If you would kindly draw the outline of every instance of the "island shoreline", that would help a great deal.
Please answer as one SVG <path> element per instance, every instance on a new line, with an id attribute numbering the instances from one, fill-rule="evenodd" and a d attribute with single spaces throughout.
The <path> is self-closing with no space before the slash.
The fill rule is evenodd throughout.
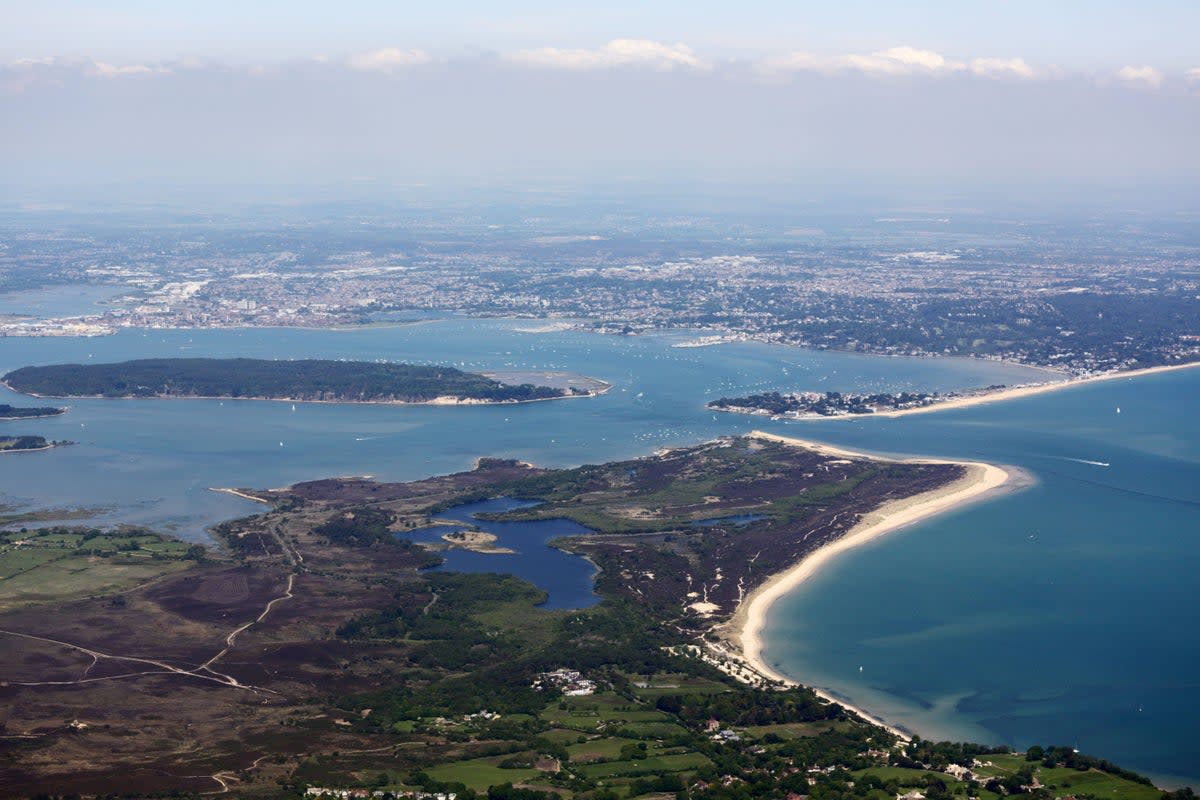
<path id="1" fill-rule="evenodd" d="M 26 453 L 43 452 L 62 447 L 68 446 L 73 443 L 68 442 L 63 444 L 56 444 L 52 443 L 42 446 L 34 448 L 12 448 L 0 449 L 0 454 L 21 453 Z"/>
<path id="2" fill-rule="evenodd" d="M 0 385 L 13 392 L 28 397 L 41 399 L 128 400 L 199 400 L 275 402 L 301 404 L 405 406 L 451 406 L 474 405 L 513 405 L 569 399 L 584 399 L 604 395 L 613 388 L 613 384 L 590 377 L 602 386 L 577 394 L 566 394 L 552 397 L 506 400 L 493 400 L 444 396 L 422 401 L 376 400 L 320 400 L 283 397 L 255 397 L 170 395 L 124 396 L 111 397 L 103 395 L 46 395 L 22 391 L 13 387 L 6 382 L 0 380 Z"/>
<path id="3" fill-rule="evenodd" d="M 927 458 L 890 458 L 760 431 L 751 431 L 747 437 L 809 449 L 824 455 L 900 463 L 932 463 L 961 465 L 967 473 L 951 483 L 924 493 L 888 502 L 868 513 L 842 537 L 814 551 L 784 571 L 773 575 L 744 598 L 728 621 L 716 627 L 716 631 L 733 649 L 732 655 L 765 680 L 786 685 L 804 685 L 778 672 L 763 657 L 764 642 L 762 634 L 770 608 L 781 598 L 794 591 L 829 561 L 843 553 L 871 542 L 887 534 L 979 501 L 1031 485 L 1035 480 L 1023 470 L 980 462 Z M 835 703 L 905 739 L 910 738 L 911 733 L 819 687 L 809 686 L 819 697 Z"/>

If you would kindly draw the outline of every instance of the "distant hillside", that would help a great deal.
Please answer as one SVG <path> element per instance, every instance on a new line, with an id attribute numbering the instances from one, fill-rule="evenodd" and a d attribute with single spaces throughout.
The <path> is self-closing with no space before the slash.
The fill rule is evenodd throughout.
<path id="1" fill-rule="evenodd" d="M 449 367 L 331 360 L 191 359 L 146 359 L 108 364 L 73 364 L 25 367 L 6 374 L 2 381 L 15 391 L 38 396 L 65 397 L 164 397 L 281 399 L 301 401 L 421 403 L 441 399 L 446 402 L 517 402 L 562 397 L 583 392 L 528 384 L 508 385 L 479 374 L 465 372 Z"/>

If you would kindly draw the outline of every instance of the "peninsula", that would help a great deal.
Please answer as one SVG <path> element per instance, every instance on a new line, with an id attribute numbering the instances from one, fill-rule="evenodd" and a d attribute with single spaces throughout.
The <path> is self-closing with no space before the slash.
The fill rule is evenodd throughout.
<path id="1" fill-rule="evenodd" d="M 850 800 L 882 800 L 915 790 L 996 800 L 1005 796 L 1056 797 L 1084 785 L 1090 794 L 1116 800 L 1160 800 L 1150 780 L 1069 748 L 1009 748 L 910 739 L 806 688 L 773 679 L 728 647 L 720 634 L 740 608 L 762 608 L 763 587 L 828 549 L 976 497 L 1006 475 L 993 466 L 928 461 L 889 461 L 756 433 L 613 463 L 549 470 L 512 460 L 482 458 L 474 470 L 401 484 L 343 477 L 245 493 L 270 505 L 267 512 L 216 526 L 216 549 L 174 548 L 133 533 L 57 530 L 40 538 L 20 533 L 0 540 L 0 565 L 38 591 L 13 592 L 16 605 L 0 606 L 0 689 L 9 709 L 0 743 L 0 784 L 16 797 L 46 789 L 83 794 L 227 794 L 240 797 L 362 796 L 515 800 L 593 800 L 640 797 L 783 798 L 799 793 Z M 446 508 L 497 496 L 538 501 L 499 516 L 504 519 L 572 518 L 591 531 L 553 543 L 595 563 L 598 604 L 581 610 L 543 611 L 544 591 L 512 576 L 429 571 L 442 558 L 403 537 Z"/>
<path id="2" fill-rule="evenodd" d="M 893 412 L 924 408 L 940 403 L 1004 389 L 1002 384 L 971 392 L 928 393 L 922 392 L 880 393 L 860 394 L 831 391 L 821 392 L 801 392 L 785 394 L 775 391 L 734 398 L 723 397 L 708 403 L 706 407 L 712 410 L 740 413 L 757 414 L 795 418 L 874 414 L 884 412 Z"/>
<path id="3" fill-rule="evenodd" d="M 796 392 L 792 393 L 768 392 L 740 397 L 724 397 L 707 403 L 706 408 L 717 411 L 799 419 L 845 418 L 868 415 L 896 417 L 981 405 L 1062 390 L 1092 383 L 1195 368 L 1200 361 L 1130 370 L 1114 371 L 1039 383 L 1016 386 L 995 385 L 977 389 L 945 392 L 913 392 L 860 394 L 835 392 Z"/>
<path id="4" fill-rule="evenodd" d="M 40 397 L 269 399 L 302 402 L 444 404 L 510 403 L 596 395 L 607 388 L 552 387 L 528 383 L 508 384 L 490 377 L 449 367 L 373 362 L 307 359 L 295 360 L 184 358 L 180 359 L 144 359 L 116 363 L 31 366 L 14 370 L 3 377 L 2 382 L 14 391 Z"/>
<path id="5" fill-rule="evenodd" d="M 66 414 L 67 409 L 59 407 L 19 407 L 6 404 L 0 404 L 0 420 L 32 419 Z"/>

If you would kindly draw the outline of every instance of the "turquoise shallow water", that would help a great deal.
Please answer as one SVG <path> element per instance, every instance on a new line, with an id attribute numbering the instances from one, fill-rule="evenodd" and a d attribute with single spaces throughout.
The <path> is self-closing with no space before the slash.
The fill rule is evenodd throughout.
<path id="1" fill-rule="evenodd" d="M 765 634 L 767 658 L 789 674 L 802 675 L 926 736 L 1005 742 L 1023 747 L 1036 742 L 1064 744 L 1107 755 L 1169 781 L 1198 782 L 1200 749 L 1191 733 L 1200 710 L 1200 646 L 1196 592 L 1200 561 L 1200 426 L 1188 412 L 1200 396 L 1200 371 L 1192 370 L 1131 380 L 1097 384 L 1009 403 L 932 415 L 822 427 L 822 440 L 892 451 L 967 456 L 1023 466 L 1039 478 L 1036 486 L 909 529 L 847 554 L 772 609 Z"/>
<path id="2" fill-rule="evenodd" d="M 1002 404 L 905 418 L 787 423 L 707 412 L 705 400 L 766 389 L 945 389 L 1036 380 L 1038 372 L 987 362 L 885 358 L 805 351 L 750 343 L 688 349 L 670 347 L 688 336 L 604 337 L 569 332 L 529 333 L 534 322 L 454 320 L 367 330 L 128 331 L 101 339 L 0 339 L 0 372 L 26 364 L 174 355 L 373 358 L 448 363 L 471 369 L 535 368 L 572 370 L 611 380 L 614 390 L 600 398 L 510 406 L 452 408 L 312 405 L 249 401 L 78 400 L 63 418 L 4 424 L 4 430 L 78 440 L 78 447 L 0 458 L 0 503 L 23 508 L 82 506 L 110 508 L 103 520 L 149 523 L 201 540 L 206 525 L 259 507 L 206 489 L 211 486 L 265 487 L 328 475 L 369 474 L 394 481 L 465 469 L 480 455 L 515 457 L 552 467 L 599 462 L 760 428 L 874 451 L 968 457 L 1021 466 L 1037 476 L 1037 486 L 891 535 L 843 557 L 772 610 L 766 655 L 786 673 L 827 688 L 927 736 L 949 736 L 1026 746 L 1033 742 L 1070 744 L 1140 770 L 1200 783 L 1200 747 L 1190 735 L 1200 704 L 1200 634 L 1194 597 L 1200 544 L 1200 427 L 1189 414 L 1200 397 L 1200 369 L 1104 383 Z M 580 592 L 587 592 L 588 569 L 579 571 Z M 0 402 L 21 402 L 2 390 Z"/>

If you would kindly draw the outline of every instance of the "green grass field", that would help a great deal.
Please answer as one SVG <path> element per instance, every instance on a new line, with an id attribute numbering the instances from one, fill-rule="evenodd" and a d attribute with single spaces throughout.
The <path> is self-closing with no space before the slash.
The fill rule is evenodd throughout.
<path id="1" fill-rule="evenodd" d="M 557 727 L 586 732 L 594 732 L 599 728 L 618 724 L 641 723 L 668 723 L 672 720 L 669 715 L 645 706 L 635 704 L 612 693 L 601 693 L 592 696 L 563 698 L 552 702 L 540 715 L 542 719 Z M 558 706 L 565 705 L 565 709 Z"/>
<path id="2" fill-rule="evenodd" d="M 88 535 L 73 529 L 52 528 L 23 531 L 0 531 L 0 606 L 114 592 L 166 574 L 188 568 L 194 562 L 183 560 L 190 546 L 186 543 L 150 533 L 130 531 Z"/>
<path id="3" fill-rule="evenodd" d="M 873 767 L 852 773 L 856 776 L 872 775 L 883 781 L 896 781 L 901 787 L 922 787 L 931 779 L 936 779 L 945 782 L 948 787 L 963 785 L 941 772 L 900 767 L 883 766 Z"/>
<path id="4" fill-rule="evenodd" d="M 679 674 L 663 673 L 648 679 L 643 675 L 626 675 L 633 684 L 633 691 L 638 697 L 654 699 L 664 695 L 687 694 L 715 694 L 729 691 L 729 687 L 718 682 Z M 645 686 L 637 685 L 644 682 Z"/>
<path id="5" fill-rule="evenodd" d="M 679 772 L 694 769 L 709 763 L 709 759 L 700 753 L 689 752 L 677 754 L 656 756 L 652 755 L 640 760 L 614 761 L 594 764 L 582 765 L 577 769 L 590 778 L 600 778 L 612 776 L 633 776 L 656 773 Z"/>
<path id="6" fill-rule="evenodd" d="M 784 739 L 792 739 L 816 736 L 823 732 L 847 727 L 848 723 L 832 721 L 834 722 L 797 723 L 755 726 L 750 726 L 744 729 L 745 733 L 753 738 L 760 738 L 773 733 Z"/>
<path id="7" fill-rule="evenodd" d="M 538 769 L 503 769 L 496 765 L 505 759 L 501 757 L 492 757 L 451 762 L 427 769 L 427 773 L 436 780 L 447 782 L 460 782 L 476 791 L 486 791 L 489 786 L 512 782 L 525 781 L 542 774 Z"/>
<path id="8" fill-rule="evenodd" d="M 1057 795 L 1092 795 L 1098 798 L 1112 798 L 1116 800 L 1158 800 L 1162 794 L 1161 790 L 1096 770 L 1081 771 L 1064 767 L 1046 768 L 1039 763 L 1026 761 L 1024 754 L 989 755 L 981 761 L 992 763 L 993 767 L 984 767 L 977 771 L 982 775 L 990 777 L 1002 777 L 1016 772 L 1026 766 L 1037 765 L 1034 773 L 1040 782 Z"/>
<path id="9" fill-rule="evenodd" d="M 584 743 L 578 743 L 570 745 L 566 748 L 572 761 L 600 761 L 615 760 L 619 758 L 622 747 L 633 743 L 632 740 L 614 737 L 595 738 Z"/>
<path id="10" fill-rule="evenodd" d="M 1162 795 L 1161 790 L 1096 770 L 1080 771 L 1064 767 L 1047 768 L 1036 762 L 1027 762 L 1023 754 L 987 755 L 979 760 L 994 766 L 983 766 L 976 770 L 981 783 L 992 777 L 1001 778 L 1014 774 L 1024 767 L 1037 765 L 1033 775 L 1055 796 L 1082 795 L 1115 800 L 1159 800 Z M 951 792 L 965 784 L 951 779 L 943 773 L 896 767 L 874 767 L 853 774 L 858 775 L 874 775 L 884 781 L 896 781 L 900 786 L 916 788 L 924 786 L 928 779 L 935 778 L 944 781 Z M 996 796 L 982 790 L 979 794 L 981 800 L 991 800 Z"/>
<path id="11" fill-rule="evenodd" d="M 664 739 L 688 733 L 686 729 L 677 724 L 668 722 L 632 722 L 621 727 L 618 731 L 620 735 L 638 739 Z"/>

